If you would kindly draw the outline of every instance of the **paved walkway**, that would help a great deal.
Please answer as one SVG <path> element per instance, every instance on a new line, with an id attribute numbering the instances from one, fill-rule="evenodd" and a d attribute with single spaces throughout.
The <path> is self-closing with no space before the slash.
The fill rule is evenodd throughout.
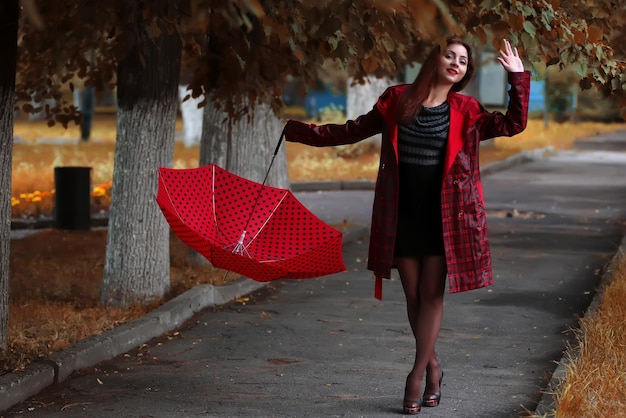
<path id="1" fill-rule="evenodd" d="M 368 221 L 372 199 L 372 190 L 343 190 L 327 192 L 297 194 L 301 201 L 328 222 L 354 221 L 349 243 L 344 248 L 347 273 L 301 281 L 280 281 L 256 290 L 248 297 L 220 307 L 202 309 L 181 327 L 145 342 L 132 338 L 132 327 L 114 332 L 126 332 L 125 340 L 111 333 L 89 343 L 114 345 L 122 342 L 141 346 L 113 358 L 93 359 L 92 364 L 3 413 L 3 417 L 392 417 L 400 415 L 404 380 L 412 362 L 413 342 L 405 315 L 402 290 L 398 278 L 384 283 L 382 303 L 373 298 L 373 279 L 365 267 Z M 535 410 L 571 335 L 568 331 L 590 304 L 604 268 L 621 246 L 626 216 L 626 153 L 614 150 L 610 152 L 591 151 L 547 153 L 483 176 L 494 263 L 495 285 L 490 288 L 446 296 L 444 321 L 437 349 L 445 372 L 441 406 L 422 410 L 421 416 L 501 418 L 518 416 L 525 410 Z M 144 329 L 174 321 L 162 313 Z M 192 304 L 187 300 L 167 305 L 173 319 L 177 308 Z M 77 351 L 71 361 L 77 362 L 83 352 Z M 195 306 L 207 306 L 206 299 Z"/>

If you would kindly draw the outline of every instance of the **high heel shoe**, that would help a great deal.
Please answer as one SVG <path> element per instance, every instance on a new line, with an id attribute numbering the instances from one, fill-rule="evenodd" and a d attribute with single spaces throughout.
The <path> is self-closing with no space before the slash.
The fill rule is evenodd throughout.
<path id="1" fill-rule="evenodd" d="M 439 405 L 441 398 L 441 389 L 443 377 L 443 369 L 441 375 L 439 382 L 439 391 L 432 393 L 424 393 L 422 399 L 422 405 L 428 407 L 435 407 Z"/>
<path id="2" fill-rule="evenodd" d="M 422 404 L 421 400 L 419 401 L 413 401 L 405 399 L 404 398 L 403 405 L 403 414 L 408 415 L 416 415 L 420 413 Z"/>
<path id="3" fill-rule="evenodd" d="M 405 388 L 403 404 L 403 413 L 406 415 L 416 415 L 420 413 L 422 404 L 422 399 L 416 401 L 407 399 L 407 392 L 409 385 L 411 377 L 411 372 L 407 377 Z"/>

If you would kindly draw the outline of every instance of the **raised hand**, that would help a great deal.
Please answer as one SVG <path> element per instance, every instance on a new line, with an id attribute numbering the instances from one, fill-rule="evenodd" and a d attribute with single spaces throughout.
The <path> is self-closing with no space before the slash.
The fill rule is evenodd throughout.
<path id="1" fill-rule="evenodd" d="M 524 72 L 524 66 L 522 61 L 519 56 L 517 48 L 512 48 L 510 42 L 505 39 L 503 40 L 504 46 L 504 50 L 500 50 L 497 59 L 501 64 L 506 71 L 511 72 Z"/>

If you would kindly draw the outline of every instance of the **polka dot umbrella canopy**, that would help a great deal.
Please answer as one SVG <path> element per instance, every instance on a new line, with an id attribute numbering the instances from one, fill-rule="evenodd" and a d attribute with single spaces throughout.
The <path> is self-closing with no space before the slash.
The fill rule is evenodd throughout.
<path id="1" fill-rule="evenodd" d="M 209 165 L 200 168 L 186 169 L 159 168 L 157 202 L 175 234 L 187 245 L 202 254 L 216 267 L 235 272 L 255 280 L 263 282 L 284 278 L 302 279 L 321 276 L 345 271 L 342 255 L 342 233 L 324 223 L 299 202 L 289 190 L 267 186 L 235 175 L 215 165 Z"/>

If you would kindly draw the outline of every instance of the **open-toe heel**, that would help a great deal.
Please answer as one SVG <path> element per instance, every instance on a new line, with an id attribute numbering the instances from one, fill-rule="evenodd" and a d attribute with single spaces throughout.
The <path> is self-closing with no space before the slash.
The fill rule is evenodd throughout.
<path id="1" fill-rule="evenodd" d="M 422 398 L 422 405 L 428 407 L 435 407 L 439 405 L 441 398 L 441 389 L 443 377 L 443 369 L 441 375 L 439 382 L 439 391 L 432 393 L 427 393 L 425 392 Z"/>
<path id="2" fill-rule="evenodd" d="M 421 410 L 422 403 L 422 399 L 418 400 L 413 400 L 407 399 L 407 395 L 410 382 L 411 378 L 411 372 L 407 377 L 404 394 L 403 407 L 403 413 L 407 415 L 418 415 Z"/>

